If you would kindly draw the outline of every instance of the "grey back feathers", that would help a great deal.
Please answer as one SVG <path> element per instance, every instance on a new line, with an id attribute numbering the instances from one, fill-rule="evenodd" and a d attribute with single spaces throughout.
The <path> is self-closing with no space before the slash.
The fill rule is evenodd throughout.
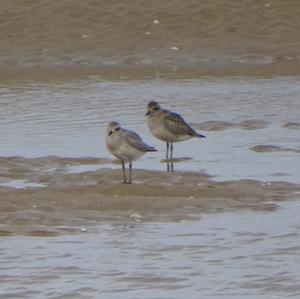
<path id="1" fill-rule="evenodd" d="M 132 131 L 123 129 L 123 133 L 125 141 L 131 146 L 136 149 L 142 152 L 155 151 L 157 150 L 155 148 L 150 146 L 143 142 L 143 141 L 140 136 L 136 133 Z"/>
<path id="2" fill-rule="evenodd" d="M 165 125 L 167 129 L 171 132 L 175 134 L 185 135 L 196 136 L 197 134 L 197 132 L 188 125 L 183 118 L 179 114 L 165 110 L 162 110 L 162 111 L 165 115 Z"/>

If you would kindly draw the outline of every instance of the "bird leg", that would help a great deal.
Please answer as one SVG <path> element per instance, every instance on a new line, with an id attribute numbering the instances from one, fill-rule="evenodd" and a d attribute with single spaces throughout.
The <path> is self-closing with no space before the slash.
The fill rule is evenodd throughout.
<path id="1" fill-rule="evenodd" d="M 166 160 L 168 163 L 169 157 L 169 142 L 166 142 Z"/>
<path id="2" fill-rule="evenodd" d="M 170 159 L 172 162 L 173 158 L 173 144 L 171 141 L 170 146 Z"/>
<path id="3" fill-rule="evenodd" d="M 174 171 L 173 156 L 173 143 L 171 143 L 170 146 L 170 171 L 173 172 Z"/>
<path id="4" fill-rule="evenodd" d="M 131 184 L 132 182 L 132 162 L 130 159 L 129 166 L 129 171 L 130 171 L 129 175 L 129 179 L 128 184 Z"/>
<path id="5" fill-rule="evenodd" d="M 127 182 L 125 168 L 125 164 L 123 160 L 121 160 L 122 164 L 123 176 L 123 183 L 126 184 Z"/>
<path id="6" fill-rule="evenodd" d="M 172 172 L 174 171 L 173 156 L 173 143 L 169 142 L 166 142 L 166 158 L 167 168 L 167 172 Z"/>

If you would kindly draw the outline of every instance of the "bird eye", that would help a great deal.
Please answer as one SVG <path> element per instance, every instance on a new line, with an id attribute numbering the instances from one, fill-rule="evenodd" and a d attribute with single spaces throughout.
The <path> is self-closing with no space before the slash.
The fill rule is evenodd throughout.
<path id="1" fill-rule="evenodd" d="M 153 110 L 156 111 L 160 108 L 157 107 L 154 107 Z"/>
<path id="2" fill-rule="evenodd" d="M 114 131 L 119 131 L 120 129 L 120 127 L 118 127 L 114 129 L 116 130 Z"/>

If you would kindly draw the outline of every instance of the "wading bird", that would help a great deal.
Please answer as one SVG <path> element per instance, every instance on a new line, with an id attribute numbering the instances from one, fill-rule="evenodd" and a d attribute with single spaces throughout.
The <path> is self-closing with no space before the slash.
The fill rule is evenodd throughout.
<path id="1" fill-rule="evenodd" d="M 132 131 L 122 128 L 118 122 L 109 122 L 107 130 L 106 143 L 107 147 L 112 154 L 121 161 L 122 165 L 123 175 L 123 183 L 132 184 L 132 161 L 138 159 L 147 152 L 152 152 L 156 151 L 156 149 L 144 143 L 141 138 L 138 134 Z M 125 162 L 129 162 L 129 180 L 127 180 L 126 175 L 125 166 Z"/>
<path id="2" fill-rule="evenodd" d="M 166 142 L 166 160 L 168 161 L 173 159 L 173 143 L 186 140 L 195 137 L 201 138 L 205 138 L 205 136 L 198 133 L 186 123 L 182 116 L 178 114 L 162 108 L 156 101 L 150 101 L 147 106 L 148 110 L 146 114 L 147 118 L 147 123 L 150 131 L 154 136 L 163 141 Z"/>

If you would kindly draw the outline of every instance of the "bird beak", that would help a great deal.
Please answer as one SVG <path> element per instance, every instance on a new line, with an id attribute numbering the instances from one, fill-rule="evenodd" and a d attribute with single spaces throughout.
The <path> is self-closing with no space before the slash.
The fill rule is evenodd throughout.
<path id="1" fill-rule="evenodd" d="M 150 114 L 150 110 L 144 115 L 147 116 Z"/>
<path id="2" fill-rule="evenodd" d="M 108 132 L 108 136 L 109 136 L 113 133 L 112 132 L 110 129 Z"/>

